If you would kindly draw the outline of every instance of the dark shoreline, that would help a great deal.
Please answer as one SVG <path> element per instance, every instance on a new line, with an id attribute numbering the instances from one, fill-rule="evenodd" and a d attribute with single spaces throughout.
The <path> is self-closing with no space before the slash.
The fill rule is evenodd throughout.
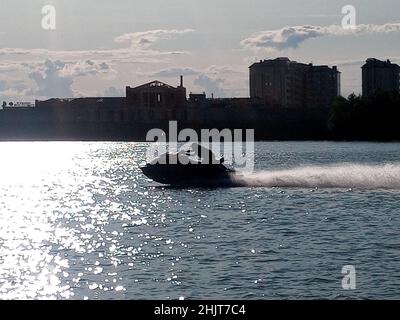
<path id="1" fill-rule="evenodd" d="M 27 138 L 13 139 L 4 139 L 0 137 L 0 142 L 115 142 L 138 143 L 152 143 L 152 141 L 148 141 L 141 139 L 31 139 Z M 361 139 L 353 140 L 325 139 L 319 139 L 314 139 L 268 139 L 254 140 L 254 142 L 315 142 L 338 143 L 400 143 L 400 139 L 396 140 L 359 140 Z"/>

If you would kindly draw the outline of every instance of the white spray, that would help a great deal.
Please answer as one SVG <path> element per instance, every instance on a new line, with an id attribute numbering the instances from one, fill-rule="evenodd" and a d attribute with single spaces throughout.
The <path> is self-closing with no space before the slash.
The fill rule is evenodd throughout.
<path id="1" fill-rule="evenodd" d="M 288 187 L 311 188 L 349 188 L 372 189 L 400 189 L 400 164 L 368 165 L 354 164 L 345 164 L 325 166 L 321 166 L 299 167 L 290 169 L 280 170 L 262 171 L 246 174 L 236 174 L 232 177 L 235 183 L 240 186 L 261 187 Z"/>

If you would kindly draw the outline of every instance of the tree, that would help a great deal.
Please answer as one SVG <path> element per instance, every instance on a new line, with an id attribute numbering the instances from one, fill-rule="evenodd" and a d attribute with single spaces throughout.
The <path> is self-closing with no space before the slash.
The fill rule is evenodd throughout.
<path id="1" fill-rule="evenodd" d="M 335 139 L 370 140 L 400 140 L 400 128 L 398 124 L 400 117 L 400 93 L 395 91 L 391 92 L 387 92 L 381 91 L 369 96 L 357 96 L 354 94 L 350 95 L 347 99 L 342 97 L 338 98 L 334 103 L 328 124 L 328 128 Z"/>

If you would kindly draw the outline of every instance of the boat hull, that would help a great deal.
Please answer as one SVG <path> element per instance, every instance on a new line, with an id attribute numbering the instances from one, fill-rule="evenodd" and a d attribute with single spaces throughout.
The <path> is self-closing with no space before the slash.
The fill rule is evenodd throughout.
<path id="1" fill-rule="evenodd" d="M 215 165 L 193 164 L 184 165 L 180 164 L 148 164 L 145 166 L 141 167 L 142 172 L 149 178 L 156 182 L 171 186 L 197 186 L 202 187 L 225 186 L 233 185 L 232 174 L 234 171 L 229 169 L 222 165 Z"/>

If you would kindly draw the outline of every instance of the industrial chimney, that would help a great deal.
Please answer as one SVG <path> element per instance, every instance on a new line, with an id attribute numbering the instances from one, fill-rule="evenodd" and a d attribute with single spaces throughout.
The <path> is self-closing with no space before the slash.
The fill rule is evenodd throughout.
<path id="1" fill-rule="evenodd" d="M 183 75 L 181 75 L 180 78 L 180 87 L 183 87 Z"/>

